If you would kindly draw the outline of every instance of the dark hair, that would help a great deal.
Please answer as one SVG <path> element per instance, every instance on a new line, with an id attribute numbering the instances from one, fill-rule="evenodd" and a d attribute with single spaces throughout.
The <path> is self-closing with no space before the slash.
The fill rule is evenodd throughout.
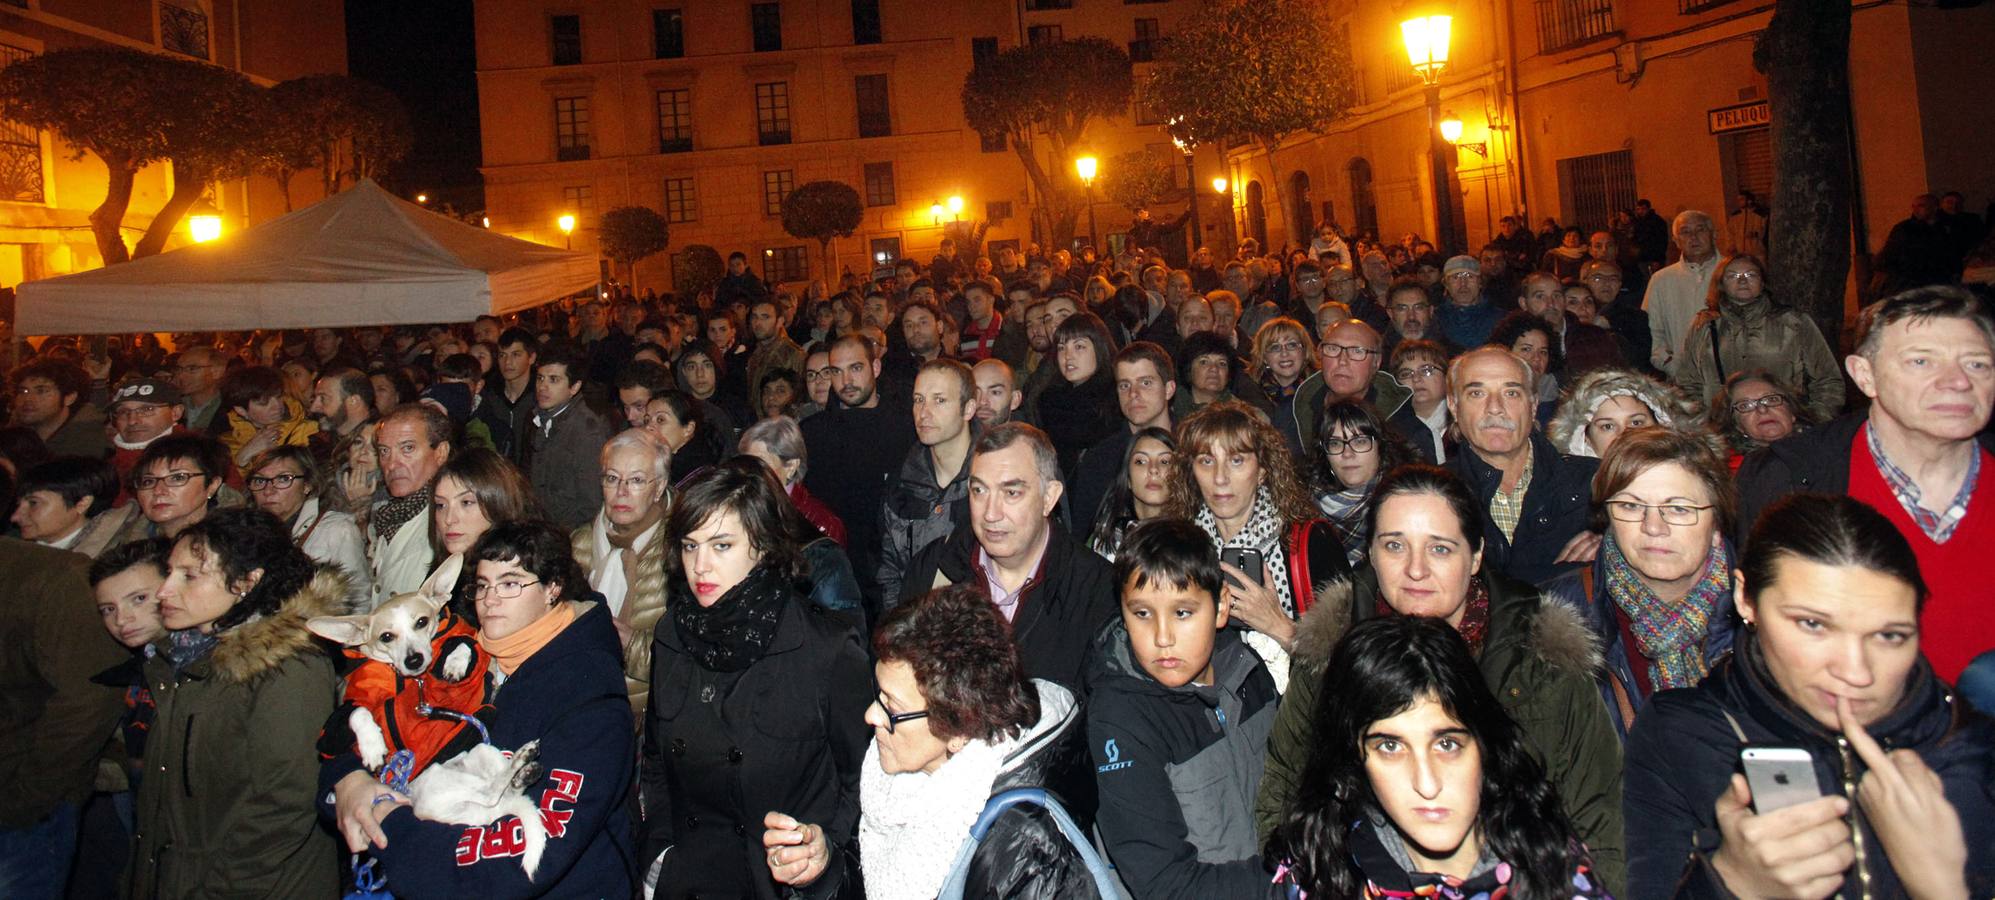
<path id="1" fill-rule="evenodd" d="M 369 372 L 369 390 L 366 396 L 373 398 L 373 377 L 387 378 L 396 394 L 396 405 L 409 404 L 416 401 L 419 390 L 411 379 L 401 370 L 385 368 Z"/>
<path id="2" fill-rule="evenodd" d="M 260 568 L 264 575 L 213 625 L 218 632 L 280 611 L 284 603 L 305 587 L 317 570 L 317 564 L 296 545 L 284 524 L 260 508 L 220 508 L 188 527 L 175 538 L 175 546 L 184 543 L 197 554 L 213 560 L 222 573 L 225 588 Z"/>
<path id="3" fill-rule="evenodd" d="M 454 354 L 445 357 L 436 363 L 436 374 L 439 380 L 446 379 L 477 384 L 482 377 L 482 371 L 476 357 L 467 352 Z"/>
<path id="4" fill-rule="evenodd" d="M 214 438 L 199 434 L 177 434 L 169 433 L 148 445 L 130 470 L 128 478 L 134 485 L 154 463 L 185 459 L 193 462 L 208 480 L 221 481 L 226 477 L 231 463 L 227 448 Z"/>
<path id="5" fill-rule="evenodd" d="M 628 363 L 621 368 L 614 382 L 614 389 L 619 391 L 631 388 L 642 388 L 654 397 L 665 391 L 673 389 L 675 383 L 672 374 L 664 365 L 644 360 L 636 360 Z"/>
<path id="6" fill-rule="evenodd" d="M 104 581 L 137 566 L 150 564 L 164 577 L 168 569 L 168 557 L 173 541 L 163 536 L 131 541 L 108 548 L 91 563 L 87 572 L 88 582 L 93 589 Z"/>
<path id="7" fill-rule="evenodd" d="M 281 445 L 256 455 L 240 470 L 246 479 L 265 467 L 275 463 L 288 461 L 298 466 L 306 486 L 308 496 L 321 498 L 322 505 L 331 502 L 332 497 L 343 492 L 326 490 L 325 475 L 317 459 L 308 447 L 297 445 Z"/>
<path id="8" fill-rule="evenodd" d="M 539 497 L 527 476 L 511 462 L 490 449 L 476 446 L 460 453 L 454 451 L 438 471 L 431 490 L 447 476 L 471 490 L 487 520 L 495 527 L 506 522 L 543 519 L 545 515 Z M 431 514 L 429 530 L 432 551 L 441 556 L 443 543 L 437 531 L 435 517 Z"/>
<path id="9" fill-rule="evenodd" d="M 588 586 L 585 575 L 574 561 L 571 540 L 568 534 L 540 518 L 517 521 L 496 522 L 465 555 L 466 578 L 460 581 L 460 587 L 466 583 L 475 584 L 475 566 L 481 562 L 510 562 L 516 560 L 520 568 L 547 586 L 562 587 L 562 600 L 575 600 Z"/>
<path id="10" fill-rule="evenodd" d="M 1378 535 L 1378 517 L 1387 500 L 1400 495 L 1437 495 L 1446 502 L 1457 517 L 1471 554 L 1483 550 L 1483 531 L 1479 506 L 1466 484 L 1450 469 L 1419 463 L 1398 466 L 1386 474 L 1375 491 L 1369 515 L 1367 534 Z"/>
<path id="11" fill-rule="evenodd" d="M 90 376 L 83 368 L 73 363 L 58 359 L 42 357 L 27 362 L 14 369 L 9 378 L 10 385 L 18 390 L 25 379 L 38 378 L 49 380 L 60 395 L 74 395 L 73 402 L 63 404 L 65 409 L 71 408 L 85 399 L 90 385 Z"/>
<path id="12" fill-rule="evenodd" d="M 1883 332 L 1888 326 L 1904 320 L 1922 321 L 1937 318 L 1967 319 L 1993 345 L 1995 345 L 1995 316 L 1991 315 L 1989 305 L 1974 293 L 1958 285 L 1934 285 L 1904 291 L 1869 305 L 1860 312 L 1857 320 L 1854 345 L 1856 353 L 1873 360 L 1880 348 Z"/>
<path id="13" fill-rule="evenodd" d="M 691 440 L 708 448 L 713 458 L 718 458 L 727 454 L 727 438 L 719 433 L 719 429 L 707 417 L 705 403 L 676 388 L 653 394 L 649 402 L 664 402 L 681 425 L 695 425 L 695 431 Z"/>
<path id="14" fill-rule="evenodd" d="M 1379 458 L 1378 472 L 1381 477 L 1400 466 L 1421 460 L 1419 454 L 1397 430 L 1387 427 L 1372 404 L 1356 399 L 1348 399 L 1329 404 L 1317 418 L 1314 435 L 1316 450 L 1313 466 L 1321 490 L 1334 493 L 1344 489 L 1330 464 L 1330 454 L 1323 450 L 1325 439 L 1332 437 L 1340 427 L 1349 432 L 1370 436 L 1376 441 Z"/>
<path id="15" fill-rule="evenodd" d="M 678 490 L 666 523 L 671 542 L 665 555 L 669 575 L 683 579 L 683 563 L 676 549 L 677 544 L 721 512 L 734 512 L 739 519 L 747 542 L 763 557 L 760 564 L 793 581 L 805 576 L 806 566 L 798 536 L 808 533 L 806 524 L 776 477 L 760 459 L 736 455 L 707 468 Z"/>
<path id="16" fill-rule="evenodd" d="M 762 400 L 766 407 L 767 388 L 774 383 L 784 383 L 790 387 L 794 402 L 808 401 L 808 395 L 796 370 L 786 367 L 777 367 L 764 373 L 759 383 L 755 385 L 757 398 Z M 754 411 L 758 414 L 766 417 L 771 414 L 770 410 L 763 408 Z"/>
<path id="17" fill-rule="evenodd" d="M 26 426 L 0 426 L 0 456 L 13 463 L 17 472 L 34 466 L 53 458 L 44 441 L 34 429 Z"/>
<path id="18" fill-rule="evenodd" d="M 1113 378 L 1112 361 L 1117 349 L 1108 327 L 1104 320 L 1093 313 L 1084 310 L 1079 311 L 1063 320 L 1055 330 L 1052 341 L 1054 349 L 1068 340 L 1085 339 L 1091 342 L 1096 363 L 1096 377 Z"/>
<path id="19" fill-rule="evenodd" d="M 1182 389 L 1190 389 L 1193 364 L 1201 357 L 1215 355 L 1223 356 L 1228 366 L 1227 384 L 1228 390 L 1239 373 L 1240 363 L 1230 342 L 1224 337 L 1215 332 L 1206 331 L 1194 333 L 1184 341 L 1181 353 L 1177 359 L 1178 376 Z"/>
<path id="20" fill-rule="evenodd" d="M 1224 582 L 1214 541 L 1203 529 L 1183 519 L 1159 518 L 1137 523 L 1128 531 L 1117 551 L 1113 569 L 1117 594 L 1129 588 L 1134 577 L 1136 588 L 1156 584 L 1179 589 L 1191 588 L 1204 591 L 1217 603 Z"/>
<path id="21" fill-rule="evenodd" d="M 343 397 L 357 397 L 362 401 L 370 417 L 383 411 L 377 410 L 370 378 L 366 373 L 352 367 L 341 367 L 327 370 L 319 374 L 319 379 L 333 381 L 339 388 Z"/>
<path id="22" fill-rule="evenodd" d="M 224 409 L 235 408 L 245 408 L 254 402 L 264 401 L 284 395 L 284 383 L 281 373 L 272 368 L 260 366 L 250 366 L 230 372 L 222 380 L 220 392 Z"/>
<path id="23" fill-rule="evenodd" d="M 1116 353 L 1110 371 L 1112 376 L 1114 366 L 1142 361 L 1148 361 L 1153 365 L 1160 379 L 1170 380 L 1175 374 L 1175 365 L 1169 352 L 1162 346 L 1153 341 L 1133 341 Z"/>
<path id="24" fill-rule="evenodd" d="M 1915 589 L 1918 610 L 1922 610 L 1929 593 L 1914 552 L 1902 534 L 1883 514 L 1862 502 L 1843 496 L 1798 492 L 1785 497 L 1766 508 L 1752 528 L 1740 565 L 1748 601 L 1757 602 L 1762 591 L 1776 583 L 1776 561 L 1789 557 L 1828 566 L 1855 567 L 1887 575 Z"/>
<path id="25" fill-rule="evenodd" d="M 1517 340 L 1534 331 L 1541 333 L 1546 339 L 1549 358 L 1548 372 L 1558 372 L 1562 364 L 1562 352 L 1558 336 L 1551 325 L 1543 319 L 1522 310 L 1517 310 L 1508 314 L 1496 324 L 1491 333 L 1487 344 L 1498 346 L 1509 352 Z M 1543 376 L 1533 376 L 1535 381 Z"/>
<path id="26" fill-rule="evenodd" d="M 963 738 L 991 742 L 1016 736 L 1036 722 L 1040 714 L 1038 695 L 1025 677 L 1009 627 L 988 598 L 974 588 L 958 585 L 939 588 L 892 609 L 882 620 L 873 637 L 874 654 L 880 662 L 905 662 L 912 668 L 928 713 L 926 723 L 937 739 Z"/>
<path id="27" fill-rule="evenodd" d="M 1089 547 L 1106 556 L 1114 555 L 1125 528 L 1137 520 L 1134 492 L 1129 479 L 1129 469 L 1138 443 L 1146 439 L 1157 440 L 1175 453 L 1177 449 L 1176 439 L 1170 430 L 1154 426 L 1147 426 L 1132 433 L 1114 481 L 1104 496 L 1096 514 L 1094 529 L 1089 539 Z"/>
<path id="28" fill-rule="evenodd" d="M 1569 874 L 1582 849 L 1544 768 L 1531 753 L 1525 735 L 1493 695 L 1464 638 L 1442 619 L 1408 616 L 1374 617 L 1355 626 L 1337 643 L 1322 678 L 1338 688 L 1320 693 L 1314 717 L 1317 729 L 1294 801 L 1265 848 L 1264 858 L 1287 861 L 1307 894 L 1327 898 L 1358 897 L 1367 878 L 1349 851 L 1353 822 L 1381 812 L 1365 764 L 1364 738 L 1374 724 L 1405 712 L 1429 698 L 1465 727 L 1480 758 L 1481 796 L 1475 826 L 1490 854 L 1512 866 L 1511 896 L 1526 900 L 1570 895 Z"/>
<path id="29" fill-rule="evenodd" d="M 523 328 L 515 326 L 502 331 L 496 340 L 496 346 L 501 349 L 514 344 L 520 344 L 531 354 L 537 354 L 540 348 L 540 344 L 533 333 Z"/>
<path id="30" fill-rule="evenodd" d="M 65 505 L 72 506 L 87 498 L 93 501 L 87 515 L 92 518 L 111 509 L 120 492 L 120 483 L 114 466 L 106 459 L 77 456 L 65 456 L 51 459 L 21 471 L 15 496 L 22 497 L 37 491 L 48 491 L 60 497 Z"/>
<path id="31" fill-rule="evenodd" d="M 537 355 L 534 367 L 536 371 L 552 365 L 562 365 L 569 382 L 580 383 L 586 381 L 588 375 L 582 352 L 571 343 L 564 341 L 556 341 L 542 347 Z"/>

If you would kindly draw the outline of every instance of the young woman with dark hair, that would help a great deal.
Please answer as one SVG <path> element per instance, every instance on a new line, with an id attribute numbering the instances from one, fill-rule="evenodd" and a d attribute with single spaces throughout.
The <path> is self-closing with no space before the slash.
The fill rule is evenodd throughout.
<path id="1" fill-rule="evenodd" d="M 728 426 L 712 416 L 719 411 L 717 407 L 678 390 L 669 390 L 653 395 L 646 407 L 646 429 L 665 443 L 671 451 L 670 475 L 673 485 L 681 484 L 690 475 L 719 461 L 731 440 Z"/>
<path id="2" fill-rule="evenodd" d="M 1104 321 L 1092 313 L 1080 312 L 1068 317 L 1057 328 L 1053 340 L 1059 377 L 1039 397 L 1040 424 L 1055 446 L 1063 475 L 1072 481 L 1080 455 L 1123 426 L 1118 410 L 1112 361 L 1117 348 Z"/>
<path id="3" fill-rule="evenodd" d="M 810 897 L 830 897 L 855 876 L 854 839 L 859 813 L 859 782 L 866 748 L 865 712 L 873 675 L 859 635 L 848 622 L 805 601 L 799 582 L 806 566 L 798 537 L 811 532 L 768 467 L 754 457 L 734 457 L 716 465 L 678 490 L 667 519 L 668 613 L 656 629 L 642 759 L 644 834 L 639 842 L 639 868 L 658 867 L 658 897 L 682 898 L 693 895 L 773 898 L 794 889 Z"/>
<path id="4" fill-rule="evenodd" d="M 1109 489 L 1095 514 L 1093 530 L 1089 538 L 1089 548 L 1112 562 L 1128 529 L 1137 523 L 1163 515 L 1169 500 L 1169 483 L 1175 472 L 1176 440 L 1169 430 L 1152 426 L 1133 433 L 1120 473 Z"/>
<path id="5" fill-rule="evenodd" d="M 1352 567 L 1364 561 L 1369 545 L 1369 522 L 1373 496 L 1383 476 L 1400 465 L 1419 461 L 1418 453 L 1397 431 L 1387 427 L 1370 404 L 1354 398 L 1330 404 L 1316 420 L 1314 475 L 1318 486 L 1317 507 L 1336 528 Z"/>
<path id="6" fill-rule="evenodd" d="M 1582 844 L 1525 736 L 1491 691 L 1461 633 L 1441 619 L 1401 615 L 1370 620 L 1353 628 L 1334 649 L 1324 675 L 1340 688 L 1322 695 L 1316 707 L 1317 734 L 1295 801 L 1268 844 L 1263 858 L 1286 861 L 1286 874 L 1312 898 L 1405 897 L 1460 898 L 1505 895 L 1523 900 L 1605 897 Z"/>

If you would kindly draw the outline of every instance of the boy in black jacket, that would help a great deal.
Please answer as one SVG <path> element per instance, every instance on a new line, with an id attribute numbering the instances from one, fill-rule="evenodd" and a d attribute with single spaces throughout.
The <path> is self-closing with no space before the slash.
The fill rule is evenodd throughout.
<path id="1" fill-rule="evenodd" d="M 1134 898 L 1280 897 L 1262 861 L 1252 813 L 1278 696 L 1262 661 L 1227 625 L 1219 562 L 1212 541 L 1196 526 L 1180 520 L 1152 520 L 1132 528 L 1116 557 L 1115 576 L 1121 592 L 1121 618 L 1104 629 L 1092 645 L 1088 734 L 1099 793 L 1098 825 L 1112 862 Z"/>

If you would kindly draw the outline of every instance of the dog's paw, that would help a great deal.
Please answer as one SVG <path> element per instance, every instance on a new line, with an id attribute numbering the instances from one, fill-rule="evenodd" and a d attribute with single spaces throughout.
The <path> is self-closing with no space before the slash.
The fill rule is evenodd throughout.
<path id="1" fill-rule="evenodd" d="M 510 785 L 513 791 L 522 792 L 540 781 L 545 773 L 545 768 L 538 763 L 538 740 L 531 741 L 514 751 L 511 758 L 512 775 Z"/>
<path id="2" fill-rule="evenodd" d="M 355 708 L 348 720 L 354 735 L 356 749 L 364 767 L 369 771 L 378 773 L 386 761 L 388 750 L 385 737 L 367 709 Z"/>
<path id="3" fill-rule="evenodd" d="M 439 670 L 440 677 L 450 682 L 459 682 L 465 678 L 475 657 L 475 652 L 469 644 L 460 644 L 447 654 Z"/>

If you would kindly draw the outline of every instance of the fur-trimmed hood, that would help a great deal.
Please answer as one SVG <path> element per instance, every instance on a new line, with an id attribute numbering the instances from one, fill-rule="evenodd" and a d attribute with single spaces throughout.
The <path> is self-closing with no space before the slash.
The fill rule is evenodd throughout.
<path id="1" fill-rule="evenodd" d="M 1520 638 L 1525 652 L 1551 668 L 1592 677 L 1605 664 L 1600 641 L 1579 611 L 1562 602 L 1546 598 L 1535 591 L 1519 591 L 1497 579 L 1491 581 L 1491 642 L 1514 640 L 1506 631 L 1524 622 L 1529 632 Z M 1355 581 L 1337 580 L 1318 584 L 1313 605 L 1299 622 L 1291 658 L 1297 673 L 1320 677 L 1336 644 L 1352 628 L 1354 618 L 1369 618 L 1370 608 L 1360 611 L 1353 597 Z M 1368 581 L 1363 592 L 1367 596 L 1373 593 Z"/>
<path id="2" fill-rule="evenodd" d="M 314 616 L 348 614 L 352 611 L 349 578 L 338 567 L 321 565 L 303 588 L 283 602 L 276 613 L 255 618 L 220 634 L 207 662 L 212 676 L 228 682 L 243 683 L 272 672 L 294 656 L 321 650 L 320 639 L 307 629 L 306 622 Z"/>
<path id="3" fill-rule="evenodd" d="M 1560 452 L 1584 457 L 1598 457 L 1586 438 L 1586 427 L 1601 404 L 1612 397 L 1631 396 L 1648 408 L 1659 425 L 1688 433 L 1698 433 L 1703 430 L 1704 412 L 1700 405 L 1686 398 L 1677 388 L 1626 369 L 1609 368 L 1595 370 L 1579 377 L 1571 386 L 1546 430 L 1547 437 Z M 1723 456 L 1727 451 L 1722 441 L 1713 439 L 1712 446 Z"/>

